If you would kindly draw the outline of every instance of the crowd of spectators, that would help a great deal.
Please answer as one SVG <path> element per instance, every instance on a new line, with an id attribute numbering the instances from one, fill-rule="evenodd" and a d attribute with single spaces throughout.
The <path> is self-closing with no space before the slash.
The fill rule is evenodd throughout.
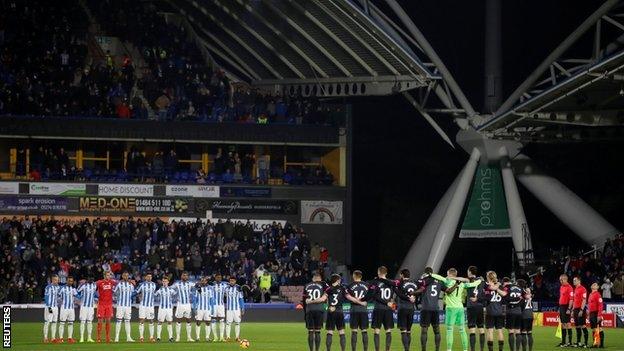
<path id="1" fill-rule="evenodd" d="M 559 274 L 564 273 L 571 277 L 576 276 L 580 277 L 583 285 L 588 288 L 594 283 L 598 283 L 604 300 L 609 301 L 613 300 L 624 301 L 624 235 L 621 234 L 605 242 L 604 247 L 595 249 L 589 248 L 577 250 L 572 250 L 566 247 L 551 251 L 549 260 L 544 271 L 532 277 L 535 300 L 556 300 L 559 293 Z"/>
<path id="2" fill-rule="evenodd" d="M 269 302 L 268 295 L 276 294 L 280 285 L 304 285 L 310 278 L 311 272 L 336 269 L 327 250 L 317 244 L 312 244 L 303 230 L 287 223 L 283 226 L 277 222 L 261 231 L 254 231 L 251 223 L 224 221 L 183 221 L 167 223 L 156 218 L 111 220 L 102 218 L 77 220 L 31 217 L 3 218 L 0 222 L 0 240 L 2 251 L 0 262 L 0 302 L 27 303 L 42 301 L 43 291 L 50 274 L 59 274 L 62 283 L 70 275 L 80 280 L 88 276 L 101 277 L 104 271 L 110 270 L 117 276 L 124 271 L 129 271 L 134 279 L 140 279 L 141 274 L 150 271 L 159 279 L 167 274 L 176 280 L 184 270 L 190 272 L 192 279 L 216 274 L 235 275 L 246 288 L 246 301 Z M 263 291 L 259 285 L 260 277 L 268 274 L 271 278 L 269 287 Z"/>

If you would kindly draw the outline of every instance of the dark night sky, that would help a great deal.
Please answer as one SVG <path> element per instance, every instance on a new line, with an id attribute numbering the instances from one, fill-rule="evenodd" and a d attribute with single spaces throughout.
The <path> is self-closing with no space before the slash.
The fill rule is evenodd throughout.
<path id="1" fill-rule="evenodd" d="M 354 100 L 354 214 L 354 266 L 371 273 L 379 263 L 396 269 L 437 202 L 467 160 L 467 154 L 460 149 L 451 149 L 402 98 L 394 96 Z M 600 5 L 600 1 L 528 0 L 503 0 L 502 22 L 504 98 L 579 24 Z M 475 108 L 480 111 L 483 103 L 484 1 L 437 0 L 433 1 L 409 1 L 401 3 L 444 61 Z M 624 202 L 621 173 L 624 169 L 624 157 L 611 150 L 621 149 L 622 143 L 582 145 L 530 145 L 524 150 L 539 164 L 587 201 L 618 228 L 624 228 L 624 218 L 619 214 Z M 541 247 L 560 247 L 563 242 L 579 246 L 581 241 L 520 185 L 521 195 L 535 244 Z M 469 263 L 458 258 L 464 249 L 497 253 L 484 255 L 474 263 L 503 270 L 510 267 L 511 239 L 483 241 L 457 240 L 451 247 L 445 265 L 465 265 Z M 438 120 L 452 138 L 458 130 L 450 120 Z M 370 247 L 380 247 L 371 253 Z"/>

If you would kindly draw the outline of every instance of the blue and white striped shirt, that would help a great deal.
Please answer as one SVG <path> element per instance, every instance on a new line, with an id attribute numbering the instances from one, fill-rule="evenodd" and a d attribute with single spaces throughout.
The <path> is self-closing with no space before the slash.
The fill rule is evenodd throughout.
<path id="1" fill-rule="evenodd" d="M 91 282 L 92 283 L 86 283 L 79 286 L 77 290 L 78 294 L 78 298 L 81 299 L 83 307 L 94 307 L 95 301 L 96 287 L 95 283 Z"/>
<path id="2" fill-rule="evenodd" d="M 134 286 L 130 282 L 124 281 L 120 281 L 115 287 L 113 292 L 116 296 L 117 307 L 132 307 L 132 301 L 134 293 Z"/>
<path id="3" fill-rule="evenodd" d="M 209 311 L 212 309 L 213 299 L 213 287 L 209 285 L 205 285 L 207 286 L 202 286 L 196 289 L 197 293 L 197 310 L 205 311 Z"/>
<path id="4" fill-rule="evenodd" d="M 188 281 L 184 282 L 183 281 L 179 281 L 174 284 L 172 288 L 176 290 L 177 298 L 177 304 L 182 305 L 191 304 L 192 300 L 192 295 L 193 283 Z"/>
<path id="5" fill-rule="evenodd" d="M 77 293 L 76 289 L 72 286 L 65 285 L 60 287 L 59 291 L 59 295 L 62 309 L 73 309 L 74 307 L 74 297 L 76 297 Z"/>
<path id="6" fill-rule="evenodd" d="M 244 310 L 244 303 L 243 294 L 241 289 L 239 285 L 229 285 L 226 289 L 226 310 L 231 311 Z"/>
<path id="7" fill-rule="evenodd" d="M 214 297 L 214 306 L 223 306 L 225 303 L 225 293 L 227 288 L 229 284 L 223 281 L 219 283 L 215 282 L 213 285 Z"/>
<path id="8" fill-rule="evenodd" d="M 146 281 L 141 283 L 134 293 L 141 294 L 140 306 L 145 307 L 154 307 L 154 296 L 156 289 L 156 284 L 150 281 L 148 282 Z"/>
<path id="9" fill-rule="evenodd" d="M 173 297 L 176 293 L 176 292 L 172 287 L 168 286 L 166 287 L 164 286 L 157 290 L 154 295 L 160 297 L 160 308 L 163 309 L 169 309 L 173 308 Z"/>
<path id="10" fill-rule="evenodd" d="M 58 297 L 60 289 L 60 286 L 51 284 L 48 284 L 45 289 L 45 290 L 44 294 L 45 306 L 49 308 L 52 307 L 58 307 Z"/>

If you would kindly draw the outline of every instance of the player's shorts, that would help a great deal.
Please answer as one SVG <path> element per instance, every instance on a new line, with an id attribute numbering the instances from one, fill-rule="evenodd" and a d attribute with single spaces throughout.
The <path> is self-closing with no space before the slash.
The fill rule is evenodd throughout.
<path id="1" fill-rule="evenodd" d="M 116 319 L 121 320 L 130 320 L 131 318 L 132 311 L 132 307 L 130 306 L 118 306 L 116 309 Z"/>
<path id="2" fill-rule="evenodd" d="M 345 324 L 344 313 L 341 311 L 336 311 L 334 312 L 328 312 L 327 315 L 325 329 L 329 331 L 330 330 L 344 330 L 345 328 Z"/>
<path id="3" fill-rule="evenodd" d="M 241 311 L 239 310 L 228 310 L 226 314 L 226 323 L 240 323 L 241 321 Z"/>
<path id="4" fill-rule="evenodd" d="M 521 329 L 522 325 L 522 314 L 507 314 L 505 324 L 506 322 L 506 329 L 514 330 L 517 329 Z"/>
<path id="5" fill-rule="evenodd" d="M 198 310 L 196 311 L 195 320 L 198 321 L 211 321 L 211 311 L 209 310 Z"/>
<path id="6" fill-rule="evenodd" d="M 224 318 L 225 316 L 225 306 L 223 305 L 216 305 L 218 306 L 214 306 L 212 317 L 215 318 Z"/>
<path id="7" fill-rule="evenodd" d="M 463 308 L 459 308 L 447 307 L 445 311 L 445 324 L 448 326 L 464 326 L 465 324 L 465 315 L 464 310 Z"/>
<path id="8" fill-rule="evenodd" d="M 467 324 L 468 328 L 483 328 L 484 326 L 484 311 L 483 307 L 479 306 L 474 306 L 476 307 L 468 307 L 467 310 Z"/>
<path id="9" fill-rule="evenodd" d="M 399 309 L 398 311 L 397 322 L 398 327 L 400 330 L 404 330 L 409 331 L 412 329 L 414 314 L 414 310 L 410 309 Z"/>
<path id="10" fill-rule="evenodd" d="M 579 308 L 575 308 L 572 313 L 572 317 L 576 326 L 581 327 L 586 325 L 586 321 L 587 317 L 586 313 L 584 309 L 583 310 Z"/>
<path id="11" fill-rule="evenodd" d="M 172 322 L 173 320 L 173 309 L 171 308 L 160 308 L 158 309 L 157 318 L 158 322 L 162 323 L 163 321 Z"/>
<path id="12" fill-rule="evenodd" d="M 191 304 L 180 304 L 176 306 L 175 316 L 177 319 L 182 318 L 192 318 Z"/>
<path id="13" fill-rule="evenodd" d="M 58 307 L 46 308 L 48 307 L 44 308 L 44 321 L 49 322 L 56 322 L 58 321 L 59 313 Z M 51 313 L 50 311 L 51 308 Z"/>
<path id="14" fill-rule="evenodd" d="M 350 312 L 350 328 L 352 329 L 356 329 L 365 330 L 369 328 L 369 321 L 368 312 Z"/>
<path id="15" fill-rule="evenodd" d="M 524 318 L 522 319 L 521 332 L 531 332 L 533 328 L 533 318 Z"/>
<path id="16" fill-rule="evenodd" d="M 560 305 L 559 308 L 560 323 L 570 323 L 571 319 L 571 315 L 569 314 L 567 314 L 568 306 L 566 305 Z"/>
<path id="17" fill-rule="evenodd" d="M 67 321 L 72 323 L 75 319 L 75 311 L 72 307 L 71 309 L 61 308 L 59 312 L 59 321 L 63 322 Z"/>
<path id="18" fill-rule="evenodd" d="M 112 318 L 113 314 L 113 306 L 111 305 L 105 305 L 99 304 L 97 308 L 97 317 L 100 318 Z"/>
<path id="19" fill-rule="evenodd" d="M 486 315 L 485 320 L 485 325 L 487 329 L 502 329 L 505 325 L 505 316 L 503 315 L 498 316 Z"/>
<path id="20" fill-rule="evenodd" d="M 372 317 L 372 322 L 371 324 L 373 329 L 379 329 L 383 326 L 384 330 L 389 330 L 394 328 L 393 310 L 387 309 L 374 309 Z"/>
<path id="21" fill-rule="evenodd" d="M 323 324 L 324 315 L 324 311 L 319 311 L 313 310 L 315 311 L 310 311 L 306 312 L 305 318 L 306 322 L 306 328 L 310 330 L 319 330 L 322 328 Z"/>
<path id="22" fill-rule="evenodd" d="M 93 321 L 94 313 L 94 307 L 89 307 L 81 306 L 80 309 L 79 313 L 79 317 L 80 321 Z"/>
<path id="23" fill-rule="evenodd" d="M 439 311 L 432 311 L 422 310 L 420 314 L 420 323 L 421 327 L 429 327 L 430 325 L 437 326 L 439 325 Z"/>
<path id="24" fill-rule="evenodd" d="M 593 329 L 595 329 L 600 326 L 598 319 L 598 312 L 590 312 L 589 315 L 590 327 Z"/>
<path id="25" fill-rule="evenodd" d="M 155 316 L 154 308 L 153 306 L 149 307 L 145 306 L 139 306 L 138 313 L 138 318 L 141 319 L 153 320 Z"/>

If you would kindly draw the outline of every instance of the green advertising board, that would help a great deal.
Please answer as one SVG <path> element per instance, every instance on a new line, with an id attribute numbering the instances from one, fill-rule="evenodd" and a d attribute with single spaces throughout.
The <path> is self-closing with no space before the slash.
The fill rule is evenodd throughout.
<path id="1" fill-rule="evenodd" d="M 476 173 L 463 223 L 460 232 L 460 238 L 494 238 L 511 237 L 511 232 L 500 168 L 495 166 L 479 166 Z"/>

